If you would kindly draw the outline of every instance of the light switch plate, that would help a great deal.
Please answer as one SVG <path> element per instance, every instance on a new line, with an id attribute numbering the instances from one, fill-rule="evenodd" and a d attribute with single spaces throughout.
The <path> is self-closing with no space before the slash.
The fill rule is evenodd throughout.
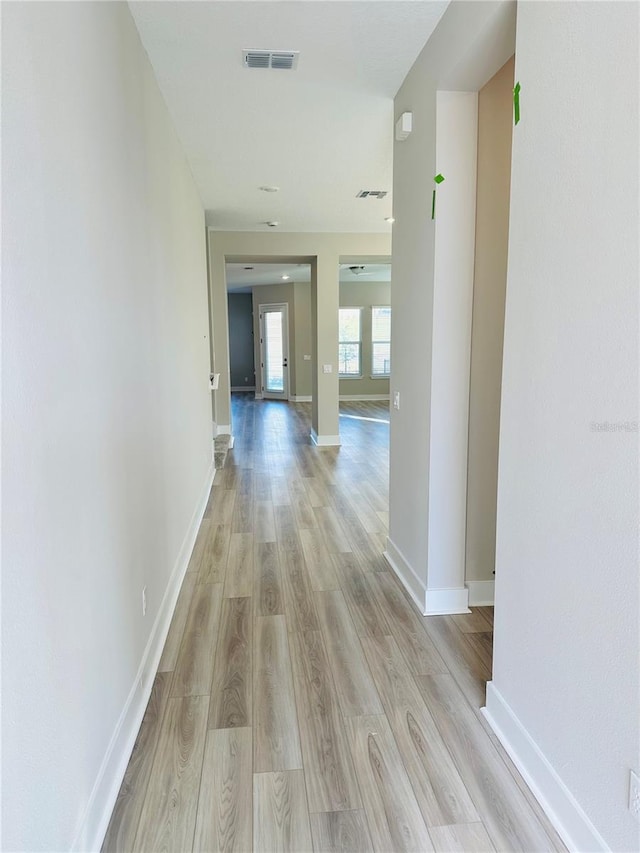
<path id="1" fill-rule="evenodd" d="M 305 354 L 303 356 L 303 360 L 307 361 L 311 361 L 311 355 Z"/>
<path id="2" fill-rule="evenodd" d="M 331 374 L 332 372 L 332 364 L 324 364 L 323 367 L 323 373 L 326 374 Z"/>
<path id="3" fill-rule="evenodd" d="M 393 407 L 396 411 L 400 409 L 400 392 L 397 391 L 393 393 Z"/>

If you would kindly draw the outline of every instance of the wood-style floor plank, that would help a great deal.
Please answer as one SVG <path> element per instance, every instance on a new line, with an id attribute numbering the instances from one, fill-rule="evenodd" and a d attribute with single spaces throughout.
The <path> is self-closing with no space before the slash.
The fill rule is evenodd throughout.
<path id="1" fill-rule="evenodd" d="M 318 522 L 318 526 L 324 539 L 325 546 L 330 553 L 343 553 L 352 551 L 351 545 L 332 508 L 328 507 L 319 507 L 314 510 Z"/>
<path id="2" fill-rule="evenodd" d="M 330 554 L 325 544 L 324 536 L 319 528 L 308 528 L 299 530 L 299 534 L 301 541 L 306 563 L 308 568 L 312 589 L 317 590 L 339 589 L 339 583 L 333 565 Z"/>
<path id="3" fill-rule="evenodd" d="M 452 676 L 444 675 L 415 677 L 417 684 L 442 736 L 445 740 L 467 789 L 497 850 L 532 851 L 550 851 L 556 848 L 535 818 L 524 797 L 513 781 L 507 768 L 484 731 L 482 726 Z"/>
<path id="4" fill-rule="evenodd" d="M 274 507 L 274 514 L 278 546 L 281 551 L 296 551 L 301 549 L 301 543 L 298 535 L 296 522 L 294 513 L 290 505 L 281 504 Z"/>
<path id="5" fill-rule="evenodd" d="M 306 801 L 303 771 L 255 773 L 253 784 L 254 814 L 253 849 L 255 853 L 310 853 L 312 846 L 309 818 Z"/>
<path id="6" fill-rule="evenodd" d="M 210 853 L 215 850 L 227 853 L 246 853 L 252 847 L 252 728 L 215 729 L 208 732 L 205 747 L 193 849 L 194 853 Z"/>
<path id="7" fill-rule="evenodd" d="M 357 781 L 349 752 L 340 709 L 336 698 L 330 667 L 319 630 L 290 634 L 290 641 L 304 766 L 310 812 L 320 812 L 356 809 L 362 807 Z"/>
<path id="8" fill-rule="evenodd" d="M 386 635 L 391 633 L 386 621 L 377 603 L 361 568 L 361 562 L 357 555 L 352 553 L 332 555 L 332 560 L 339 580 L 339 584 L 349 608 L 356 630 L 360 637 Z"/>
<path id="9" fill-rule="evenodd" d="M 209 530 L 209 535 L 204 550 L 199 570 L 198 583 L 203 584 L 215 584 L 224 582 L 226 569 L 231 531 L 230 525 L 212 524 Z M 212 515 L 212 520 L 216 519 Z"/>
<path id="10" fill-rule="evenodd" d="M 346 716 L 357 716 L 383 714 L 382 707 L 365 659 L 360 643 L 341 590 L 315 593 L 315 597 L 318 615 L 332 670 L 335 685 L 342 712 Z"/>
<path id="11" fill-rule="evenodd" d="M 255 538 L 257 543 L 273 542 L 277 542 L 273 503 L 269 500 L 265 501 L 256 501 L 255 506 Z"/>
<path id="12" fill-rule="evenodd" d="M 224 592 L 224 598 L 244 597 L 252 596 L 254 573 L 254 537 L 252 533 L 232 533 L 230 542 L 225 579 Z"/>
<path id="13" fill-rule="evenodd" d="M 446 673 L 447 669 L 438 650 L 425 631 L 419 617 L 400 589 L 396 580 L 389 573 L 377 572 L 367 574 L 367 579 L 397 643 L 414 675 Z"/>
<path id="14" fill-rule="evenodd" d="M 168 700 L 171 676 L 168 672 L 161 672 L 156 676 L 150 698 L 116 802 L 102 847 L 102 853 L 127 853 L 133 846 L 147 790 L 158 738 L 165 709 Z"/>
<path id="15" fill-rule="evenodd" d="M 200 584 L 195 587 L 191 608 L 172 681 L 171 696 L 176 697 L 182 696 L 209 695 L 212 673 L 212 663 L 216 642 L 222 596 L 222 584 Z"/>
<path id="16" fill-rule="evenodd" d="M 286 626 L 284 616 L 256 617 L 254 629 L 254 678 L 253 689 L 254 705 L 253 709 L 254 731 L 254 772 L 299 769 L 303 767 Z"/>
<path id="17" fill-rule="evenodd" d="M 209 696 L 190 696 L 169 699 L 160 731 L 148 788 L 133 848 L 134 851 L 183 851 L 192 849 L 195 826 L 207 720 Z"/>
<path id="18" fill-rule="evenodd" d="M 314 853 L 373 853 L 373 849 L 364 812 L 360 810 L 349 811 L 314 813 L 310 814 Z"/>
<path id="19" fill-rule="evenodd" d="M 210 515 L 208 514 L 209 504 L 199 528 L 194 546 L 187 568 L 187 573 L 198 573 L 199 571 L 202 558 L 208 537 L 211 524 Z"/>
<path id="20" fill-rule="evenodd" d="M 478 823 L 441 826 L 430 828 L 430 834 L 437 853 L 493 853 L 495 849 L 482 823 Z"/>
<path id="21" fill-rule="evenodd" d="M 185 575 L 180 591 L 157 672 L 170 672 L 175 669 L 181 643 L 183 638 L 193 594 L 197 579 L 197 575 L 192 572 Z"/>
<path id="22" fill-rule="evenodd" d="M 427 826 L 479 821 L 479 816 L 449 752 L 425 704 L 394 639 L 390 637 L 363 638 L 363 647 L 397 744 Z"/>
<path id="23" fill-rule="evenodd" d="M 363 717 L 350 717 L 346 721 L 351 747 L 374 849 L 378 853 L 405 853 L 421 853 L 434 849 L 385 715 Z"/>
<path id="24" fill-rule="evenodd" d="M 214 663 L 208 728 L 213 729 L 222 729 L 251 726 L 252 716 L 252 600 L 248 598 L 231 598 L 223 600 L 219 636 Z"/>
<path id="25" fill-rule="evenodd" d="M 280 615 L 284 613 L 280 563 L 280 553 L 276 542 L 258 542 L 255 547 L 254 578 L 254 594 L 255 616 L 261 616 Z"/>
<path id="26" fill-rule="evenodd" d="M 308 572 L 303 554 L 297 550 L 281 554 L 281 569 L 287 625 L 290 632 L 301 632 L 319 629 Z"/>

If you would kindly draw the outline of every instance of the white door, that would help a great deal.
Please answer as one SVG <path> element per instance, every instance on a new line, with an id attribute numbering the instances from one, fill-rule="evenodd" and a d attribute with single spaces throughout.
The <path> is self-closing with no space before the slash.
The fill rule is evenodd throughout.
<path id="1" fill-rule="evenodd" d="M 259 305 L 260 320 L 262 391 L 263 398 L 288 400 L 289 389 L 288 372 L 288 304 Z"/>

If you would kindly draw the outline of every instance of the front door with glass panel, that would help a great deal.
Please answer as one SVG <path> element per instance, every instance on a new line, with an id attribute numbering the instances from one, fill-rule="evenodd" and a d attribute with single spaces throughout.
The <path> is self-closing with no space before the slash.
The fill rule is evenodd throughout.
<path id="1" fill-rule="evenodd" d="M 288 374 L 288 304 L 259 305 L 260 321 L 262 387 L 262 396 L 266 398 L 287 400 L 289 391 Z"/>

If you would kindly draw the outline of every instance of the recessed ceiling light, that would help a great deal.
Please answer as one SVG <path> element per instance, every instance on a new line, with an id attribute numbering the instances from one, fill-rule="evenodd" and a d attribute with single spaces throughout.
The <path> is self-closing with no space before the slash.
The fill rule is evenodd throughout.
<path id="1" fill-rule="evenodd" d="M 284 274 L 281 276 L 282 280 L 286 280 L 290 279 L 290 276 L 288 274 Z"/>
<path id="2" fill-rule="evenodd" d="M 255 268 L 252 266 L 246 266 L 245 265 L 244 270 L 249 271 L 253 270 Z"/>
<path id="3" fill-rule="evenodd" d="M 279 191 L 279 187 L 278 186 L 268 185 L 264 185 L 259 187 L 259 190 L 269 193 L 274 193 Z"/>
<path id="4" fill-rule="evenodd" d="M 265 224 L 270 227 L 276 227 L 279 225 L 279 221 L 267 221 L 263 224 Z"/>
<path id="5" fill-rule="evenodd" d="M 391 224 L 393 224 L 395 221 L 394 217 L 385 217 L 385 221 Z"/>

